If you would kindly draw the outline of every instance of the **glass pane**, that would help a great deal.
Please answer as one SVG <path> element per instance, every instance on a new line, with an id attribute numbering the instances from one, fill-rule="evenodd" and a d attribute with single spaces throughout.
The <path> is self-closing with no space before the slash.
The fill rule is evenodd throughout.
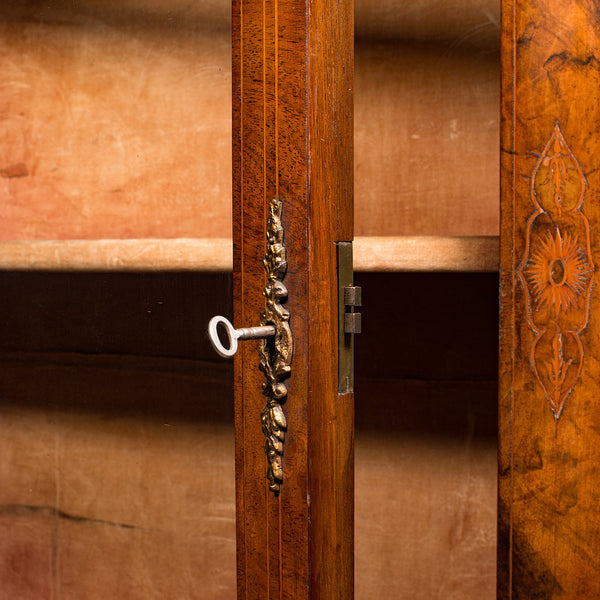
<path id="1" fill-rule="evenodd" d="M 355 92 L 355 173 L 356 235 L 392 236 L 397 235 L 498 235 L 499 219 L 499 25 L 500 13 L 498 0 L 420 0 L 406 4 L 385 0 L 356 0 Z"/>
<path id="2" fill-rule="evenodd" d="M 0 88 L 0 240 L 230 237 L 231 171 L 230 165 L 231 131 L 230 4 L 223 0 L 192 2 L 185 0 L 90 0 L 53 2 L 6 0 L 0 5 L 0 59 L 4 68 Z"/>
<path id="3" fill-rule="evenodd" d="M 356 596 L 360 600 L 369 598 L 491 600 L 496 597 L 497 395 L 497 274 L 358 274 L 355 280 L 364 287 L 363 332 L 356 340 Z M 499 0 L 420 0 L 413 2 L 355 0 L 355 173 L 356 235 L 385 236 L 415 235 L 496 236 L 499 230 L 500 10 Z M 398 332 L 397 336 L 385 336 L 384 331 Z"/>
<path id="4" fill-rule="evenodd" d="M 0 333 L 0 451 L 2 455 L 0 498 L 0 589 L 6 598 L 230 599 L 235 597 L 235 521 L 232 369 L 214 354 L 206 336 L 206 323 L 216 312 L 231 317 L 231 275 L 211 273 L 62 273 L 29 271 L 0 273 L 2 325 Z M 229 237 L 231 229 L 231 176 L 230 7 L 228 1 L 146 0 L 24 1 L 4 0 L 0 5 L 0 228 L 0 240 L 38 240 L 116 238 Z"/>

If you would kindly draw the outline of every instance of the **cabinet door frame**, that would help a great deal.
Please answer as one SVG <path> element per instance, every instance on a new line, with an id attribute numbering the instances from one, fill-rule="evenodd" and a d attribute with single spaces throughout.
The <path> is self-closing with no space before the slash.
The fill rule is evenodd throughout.
<path id="1" fill-rule="evenodd" d="M 259 370 L 259 341 L 242 342 L 235 363 L 236 486 L 238 599 L 272 598 L 350 600 L 353 596 L 354 459 L 353 454 L 354 416 L 353 392 L 338 393 L 338 291 L 337 258 L 339 242 L 353 241 L 353 6 L 349 0 L 333 3 L 322 0 L 233 0 L 233 167 L 234 321 L 236 327 L 256 326 L 265 304 L 266 277 L 263 262 L 271 201 L 281 202 L 281 224 L 287 261 L 285 310 L 289 311 L 294 346 L 290 376 L 283 382 L 288 391 L 284 403 L 283 478 L 278 493 L 270 489 L 261 414 L 267 400 L 261 388 L 266 376 Z"/>

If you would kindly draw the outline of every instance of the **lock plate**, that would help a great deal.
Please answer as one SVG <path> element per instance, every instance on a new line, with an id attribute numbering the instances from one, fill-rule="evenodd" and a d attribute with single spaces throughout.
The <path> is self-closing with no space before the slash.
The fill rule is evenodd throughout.
<path id="1" fill-rule="evenodd" d="M 338 360 L 338 394 L 353 392 L 354 384 L 354 333 L 360 333 L 360 313 L 354 312 L 354 307 L 361 305 L 361 289 L 353 286 L 353 255 L 352 242 L 337 242 L 338 279 L 338 313 L 339 317 L 338 324 L 338 347 L 339 351 Z"/>

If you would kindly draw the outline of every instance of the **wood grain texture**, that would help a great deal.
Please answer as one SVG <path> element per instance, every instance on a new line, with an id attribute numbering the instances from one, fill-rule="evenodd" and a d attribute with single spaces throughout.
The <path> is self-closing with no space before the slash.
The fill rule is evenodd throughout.
<path id="1" fill-rule="evenodd" d="M 136 271 L 179 271 L 226 272 L 232 270 L 232 243 L 230 238 L 197 238 L 195 239 L 156 239 L 134 240 L 129 239 L 113 240 L 70 240 L 26 242 L 0 242 L 0 270 L 89 271 L 115 271 L 119 272 Z"/>
<path id="2" fill-rule="evenodd" d="M 600 461 L 598 387 L 598 291 L 592 288 L 598 246 L 597 225 L 600 214 L 597 203 L 600 184 L 598 165 L 598 135 L 600 131 L 598 5 L 586 0 L 563 1 L 509 0 L 503 3 L 503 35 L 502 130 L 501 324 L 500 385 L 499 598 L 594 598 L 600 596 L 600 530 L 595 508 L 600 500 L 599 469 Z"/>
<path id="3" fill-rule="evenodd" d="M 411 272 L 494 272 L 498 270 L 499 256 L 499 239 L 494 236 L 451 237 L 431 236 L 375 236 L 356 238 L 354 248 L 355 270 L 363 272 Z"/>
<path id="4" fill-rule="evenodd" d="M 238 521 L 238 598 L 353 598 L 353 490 L 353 395 L 337 398 L 337 310 L 336 241 L 352 238 L 352 19 L 350 7 L 345 1 L 334 5 L 298 0 L 267 2 L 244 0 L 234 3 L 233 17 L 234 315 L 236 324 L 255 324 L 264 305 L 262 289 L 266 281 L 263 264 L 267 207 L 273 195 L 283 202 L 282 220 L 288 267 L 284 282 L 289 292 L 286 308 L 290 311 L 295 350 L 285 409 L 287 424 L 283 461 L 284 479 L 279 497 L 268 489 L 260 414 L 265 404 L 255 342 L 245 343 L 236 360 L 236 464 Z"/>

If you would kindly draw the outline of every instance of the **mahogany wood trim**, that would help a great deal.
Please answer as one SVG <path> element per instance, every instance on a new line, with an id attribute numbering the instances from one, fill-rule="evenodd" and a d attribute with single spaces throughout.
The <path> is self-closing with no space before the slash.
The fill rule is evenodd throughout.
<path id="1" fill-rule="evenodd" d="M 96 240 L 22 241 L 0 242 L 0 270 L 98 271 L 187 271 L 226 272 L 232 270 L 232 241 L 228 238 L 206 238 L 202 239 L 152 239 Z M 494 272 L 498 270 L 498 236 L 461 237 L 427 236 L 399 236 L 395 237 L 359 237 L 354 240 L 354 271 L 371 272 Z"/>
<path id="2" fill-rule="evenodd" d="M 294 348 L 284 410 L 287 423 L 283 459 L 283 483 L 277 496 L 269 487 L 261 414 L 266 401 L 261 389 L 265 377 L 258 369 L 257 343 L 244 343 L 235 358 L 235 398 L 238 598 L 350 600 L 353 596 L 353 512 L 353 394 L 338 396 L 337 367 L 338 314 L 336 242 L 353 240 L 353 14 L 351 1 L 327 3 L 322 0 L 234 0 L 232 21 L 233 157 L 234 322 L 239 326 L 255 325 L 265 305 L 263 262 L 268 205 L 275 196 L 283 203 L 282 221 L 288 268 L 283 282 L 289 293 L 284 305 L 289 312 Z"/>

